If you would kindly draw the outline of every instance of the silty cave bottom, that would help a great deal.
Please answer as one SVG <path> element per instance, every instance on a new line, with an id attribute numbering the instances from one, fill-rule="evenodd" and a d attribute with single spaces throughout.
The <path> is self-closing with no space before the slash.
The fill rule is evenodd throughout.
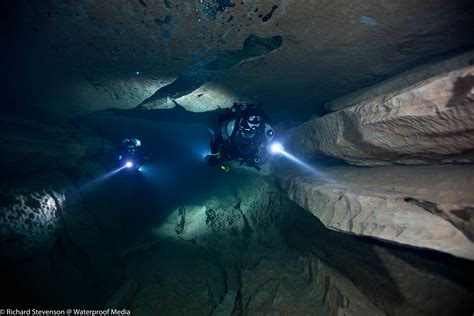
<path id="1" fill-rule="evenodd" d="M 53 315 L 163 315 L 472 315 L 474 311 L 474 26 L 474 4 L 466 0 L 368 1 L 258 1 L 94 0 L 60 1 L 6 0 L 1 2 L 3 34 L 0 181 L 0 256 L 1 286 L 0 315 Z M 259 104 L 264 111 L 279 146 L 258 169 L 230 161 L 226 170 L 207 164 L 211 138 L 218 132 L 218 119 L 236 103 Z M 124 139 L 139 139 L 147 158 L 126 166 L 132 156 L 120 149 Z"/>

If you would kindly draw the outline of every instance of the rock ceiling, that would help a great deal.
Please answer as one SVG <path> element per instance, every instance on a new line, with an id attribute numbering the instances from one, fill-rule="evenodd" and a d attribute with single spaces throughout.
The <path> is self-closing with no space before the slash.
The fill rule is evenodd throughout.
<path id="1" fill-rule="evenodd" d="M 80 0 L 74 1 L 2 1 L 7 39 L 4 62 L 6 71 L 4 97 L 12 110 L 34 114 L 71 117 L 109 108 L 133 108 L 190 69 L 195 77 L 201 75 L 199 65 L 212 63 L 216 57 L 243 50 L 245 41 L 252 35 L 262 38 L 281 37 L 281 45 L 257 54 L 248 54 L 228 67 L 218 67 L 209 77 L 201 78 L 205 83 L 195 90 L 175 91 L 161 104 L 153 104 L 154 109 L 174 106 L 172 99 L 178 95 L 177 102 L 192 111 L 205 111 L 228 106 L 235 100 L 259 102 L 272 114 L 278 117 L 303 118 L 322 111 L 325 102 L 387 78 L 418 64 L 437 60 L 472 47 L 473 9 L 470 1 L 429 0 L 425 1 L 362 1 L 350 2 L 342 0 L 297 1 L 293 0 L 263 1 L 235 1 L 121 0 L 107 1 Z M 214 65 L 228 62 L 225 57 Z"/>

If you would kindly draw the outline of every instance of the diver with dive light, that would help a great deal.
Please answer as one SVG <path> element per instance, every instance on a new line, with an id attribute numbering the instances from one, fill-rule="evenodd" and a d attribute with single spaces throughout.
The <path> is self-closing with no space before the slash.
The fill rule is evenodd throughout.
<path id="1" fill-rule="evenodd" d="M 212 137 L 210 145 L 211 153 L 206 156 L 206 161 L 212 166 L 218 165 L 222 171 L 226 172 L 231 169 L 226 162 L 233 160 L 239 161 L 241 165 L 245 165 L 260 170 L 260 166 L 267 161 L 271 150 L 270 146 L 275 134 L 274 130 L 268 122 L 268 118 L 264 113 L 263 109 L 259 105 L 234 103 L 230 110 L 228 108 L 219 118 L 219 127 Z"/>
<path id="2" fill-rule="evenodd" d="M 127 139 L 123 139 L 119 149 L 119 154 L 118 159 L 121 164 L 123 164 L 123 167 L 129 169 L 129 170 L 140 171 L 142 166 L 146 161 L 150 160 L 149 155 L 145 154 L 145 153 L 142 147 L 141 141 L 135 138 Z"/>

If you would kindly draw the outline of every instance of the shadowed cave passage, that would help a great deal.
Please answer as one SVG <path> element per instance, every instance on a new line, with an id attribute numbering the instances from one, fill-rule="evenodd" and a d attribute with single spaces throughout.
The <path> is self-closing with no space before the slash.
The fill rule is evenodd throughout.
<path id="1" fill-rule="evenodd" d="M 6 0 L 1 3 L 5 39 L 2 51 L 3 79 L 1 84 L 0 141 L 0 283 L 3 289 L 0 310 L 13 315 L 29 309 L 58 310 L 63 314 L 83 315 L 92 310 L 111 315 L 471 315 L 474 310 L 474 220 L 474 101 L 473 1 L 331 1 L 160 1 L 140 0 L 48 2 Z M 279 145 L 259 166 L 260 171 L 231 160 L 226 167 L 210 166 L 206 159 L 213 133 L 219 133 L 218 119 L 240 115 L 229 112 L 234 103 L 261 105 Z M 140 154 L 129 152 L 131 143 Z"/>

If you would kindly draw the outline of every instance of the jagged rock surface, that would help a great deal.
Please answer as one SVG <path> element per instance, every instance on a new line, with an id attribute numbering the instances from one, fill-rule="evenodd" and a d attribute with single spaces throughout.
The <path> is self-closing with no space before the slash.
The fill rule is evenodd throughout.
<path id="1" fill-rule="evenodd" d="M 448 255 L 431 251 L 396 246 L 348 234 L 344 234 L 328 229 L 312 214 L 296 205 L 290 204 L 283 223 L 282 234 L 287 242 L 288 248 L 305 257 L 315 256 L 349 278 L 376 306 L 388 315 L 440 315 L 469 314 L 473 307 L 472 298 L 474 294 L 474 289 L 471 280 L 474 276 L 472 261 L 459 259 Z"/>
<path id="2" fill-rule="evenodd" d="M 421 259 L 417 253 L 407 257 L 407 249 L 392 249 L 328 230 L 305 211 L 286 199 L 270 179 L 256 178 L 252 172 L 246 176 L 242 175 L 228 187 L 217 189 L 206 197 L 178 206 L 163 223 L 153 229 L 153 235 L 132 247 L 123 245 L 127 233 L 124 228 L 134 224 L 114 208 L 101 216 L 96 216 L 104 209 L 91 213 L 101 229 L 98 236 L 87 216 L 64 221 L 64 232 L 47 254 L 22 261 L 15 268 L 27 273 L 6 278 L 5 284 L 11 286 L 20 280 L 27 288 L 24 293 L 36 293 L 34 302 L 45 304 L 57 304 L 58 300 L 68 306 L 78 305 L 93 309 L 99 307 L 131 309 L 133 315 L 147 315 L 165 312 L 169 314 L 246 314 L 282 311 L 298 314 L 334 315 L 343 313 L 359 315 L 376 314 L 387 312 L 394 315 L 427 314 L 440 310 L 442 315 L 471 307 L 465 297 L 470 297 L 469 285 L 464 289 L 459 285 L 463 280 L 446 278 L 442 275 L 451 267 L 465 278 L 466 268 L 458 265 L 445 265 L 444 260 Z M 90 206 L 88 198 L 80 203 L 66 195 L 66 210 L 80 216 L 80 205 Z M 120 256 L 111 256 L 108 262 L 100 261 L 97 252 L 112 252 L 114 247 L 129 249 Z M 103 191 L 110 194 L 111 199 L 105 202 L 109 206 L 120 202 L 111 191 Z M 107 236 L 116 241 L 104 249 L 101 239 Z M 430 272 L 421 271 L 420 267 L 429 267 Z M 133 217 L 137 217 L 137 209 L 133 207 Z"/>
<path id="3" fill-rule="evenodd" d="M 447 55 L 472 47 L 473 8 L 470 0 L 403 2 L 362 0 L 348 4 L 343 0 L 323 2 L 299 1 L 230 1 L 236 5 L 208 16 L 206 4 L 216 5 L 218 1 L 180 1 L 118 0 L 113 3 L 81 0 L 68 3 L 58 2 L 2 1 L 6 34 L 4 48 L 7 79 L 4 97 L 17 101 L 10 107 L 29 113 L 38 113 L 71 117 L 112 107 L 125 109 L 133 107 L 176 78 L 187 68 L 223 51 L 240 49 L 246 38 L 253 34 L 263 37 L 283 35 L 283 45 L 279 50 L 240 64 L 206 84 L 206 88 L 190 94 L 183 104 L 193 111 L 209 110 L 228 105 L 243 98 L 267 105 L 268 109 L 284 118 L 301 113 L 303 118 L 328 101 L 384 79 L 421 63 L 438 60 Z M 200 102 L 202 98 L 211 102 Z"/>
<path id="4" fill-rule="evenodd" d="M 85 209 L 77 187 L 60 171 L 43 171 L 1 180 L 0 188 L 1 195 L 0 218 L 0 270 L 10 272 L 2 275 L 4 285 L 10 289 L 4 300 L 10 302 L 13 306 L 26 307 L 25 300 L 36 306 L 57 306 L 61 304 L 72 306 L 92 306 L 101 300 L 105 289 L 100 284 L 92 285 L 96 273 L 108 262 L 107 249 L 103 247 L 101 231 L 92 215 Z M 23 289 L 27 286 L 28 290 Z"/>
<path id="5" fill-rule="evenodd" d="M 397 91 L 421 81 L 440 74 L 446 72 L 465 67 L 474 64 L 474 51 L 468 52 L 443 61 L 431 64 L 419 66 L 404 72 L 392 78 L 383 81 L 375 85 L 362 89 L 350 94 L 334 100 L 325 104 L 325 108 L 331 111 L 335 111 L 343 109 L 382 95 Z"/>
<path id="6" fill-rule="evenodd" d="M 404 89 L 363 102 L 357 105 L 307 122 L 289 131 L 289 141 L 297 151 L 309 155 L 325 154 L 358 165 L 421 164 L 448 162 L 474 162 L 472 154 L 474 147 L 474 66 L 470 66 L 425 80 Z"/>
<path id="7" fill-rule="evenodd" d="M 89 260 L 96 264 L 100 264 L 105 260 L 106 252 L 101 246 L 101 233 L 93 216 L 84 209 L 78 188 L 62 173 L 55 171 L 45 171 L 4 181 L 0 185 L 2 205 L 0 207 L 0 223 L 1 257 L 9 259 L 48 253 L 64 234 L 72 247 L 77 247 L 87 255 Z"/>
<path id="8" fill-rule="evenodd" d="M 70 197 L 71 188 L 71 184 L 61 173 L 55 172 L 36 175 L 34 177 L 24 178 L 22 182 L 14 184 L 10 183 L 3 183 L 1 189 L 2 194 L 1 198 L 2 204 L 0 208 L 0 228 L 1 252 L 0 256 L 3 258 L 7 257 L 28 256 L 41 252 L 47 252 L 52 246 L 56 240 L 56 235 L 64 224 L 62 220 L 64 210 L 63 207 L 65 200 Z M 45 187 L 43 183 L 49 183 Z"/>
<path id="9" fill-rule="evenodd" d="M 380 167 L 372 169 L 366 169 L 351 167 L 336 167 L 319 170 L 319 177 L 286 174 L 278 177 L 279 183 L 290 199 L 316 216 L 330 229 L 361 236 L 367 236 L 392 242 L 417 247 L 433 249 L 460 257 L 474 260 L 474 249 L 472 221 L 474 201 L 472 197 L 472 186 L 474 179 L 474 169 L 466 166 L 459 167 L 451 166 L 435 166 L 433 167 Z"/>
<path id="10" fill-rule="evenodd" d="M 239 186 L 221 191 L 217 191 L 205 199 L 196 204 L 182 205 L 172 213 L 164 223 L 154 229 L 152 233 L 161 238 L 171 238 L 186 242 L 195 243 L 222 258 L 222 264 L 229 270 L 234 269 L 235 262 L 243 261 L 247 264 L 252 264 L 260 257 L 272 250 L 280 248 L 284 245 L 279 235 L 279 226 L 284 210 L 281 194 L 275 186 L 271 185 L 262 179 L 257 178 Z M 235 282 L 231 280 L 232 284 L 228 284 L 228 289 L 237 290 Z M 252 248 L 248 255 L 242 256 L 242 249 Z M 246 177 L 254 173 L 250 172 Z"/>
<path id="11" fill-rule="evenodd" d="M 262 259 L 256 266 L 251 269 L 243 271 L 242 301 L 248 313 L 252 315 L 269 314 L 296 315 L 385 315 L 364 295 L 354 285 L 349 279 L 327 266 L 316 258 L 290 257 L 286 253 L 281 253 L 277 256 Z"/>
<path id="12" fill-rule="evenodd" d="M 231 311 L 246 314 L 263 314 L 267 313 L 333 315 L 344 312 L 365 315 L 369 314 L 378 315 L 383 314 L 354 286 L 350 280 L 327 267 L 315 258 L 304 258 L 287 251 L 281 236 L 281 227 L 289 204 L 274 186 L 264 180 L 253 180 L 235 190 L 217 192 L 199 204 L 182 206 L 172 213 L 164 224 L 154 230 L 155 235 L 197 245 L 215 255 L 226 272 L 226 288 L 230 291 L 215 309 L 215 314 L 227 314 Z M 238 293 L 235 303 L 229 295 L 232 291 Z"/>

